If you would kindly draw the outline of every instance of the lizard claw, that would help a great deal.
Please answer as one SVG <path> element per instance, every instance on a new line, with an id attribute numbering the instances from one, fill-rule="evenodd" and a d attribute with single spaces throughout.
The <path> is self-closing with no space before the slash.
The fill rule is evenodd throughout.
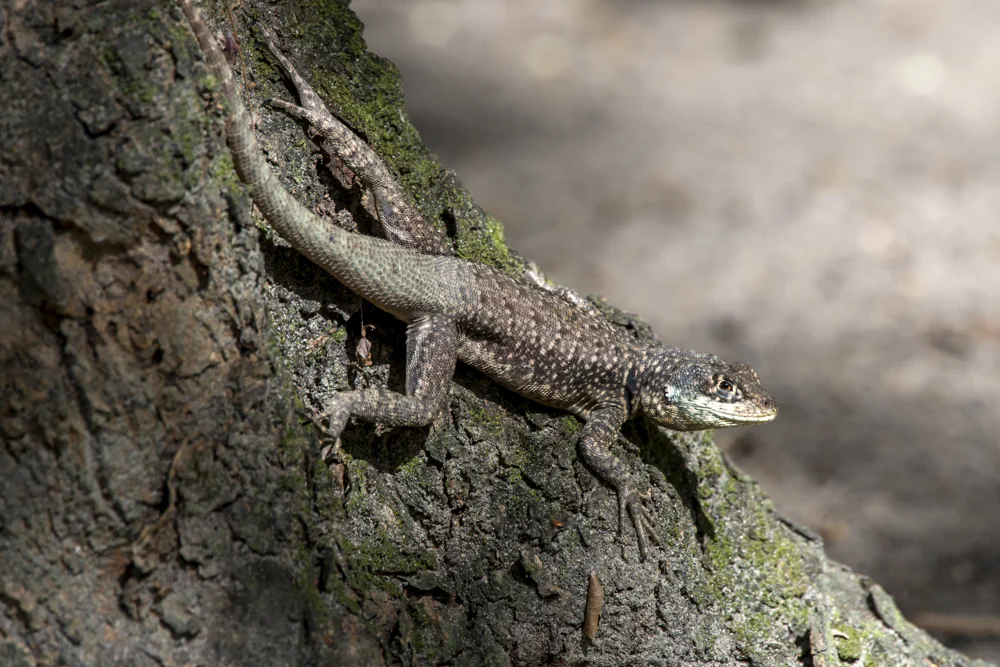
<path id="1" fill-rule="evenodd" d="M 325 446 L 321 451 L 321 455 L 324 461 L 328 463 L 336 462 L 339 458 L 340 453 L 341 435 L 351 414 L 351 401 L 343 394 L 338 394 L 333 400 L 327 411 L 313 418 L 313 422 L 320 434 L 333 442 Z"/>
<path id="2" fill-rule="evenodd" d="M 650 499 L 650 494 L 641 495 L 629 487 L 618 491 L 619 513 L 619 536 L 623 537 L 627 514 L 630 518 L 636 534 L 641 560 L 646 561 L 649 549 L 647 542 L 651 541 L 658 547 L 661 543 L 655 528 L 655 523 L 651 514 L 642 501 Z"/>
<path id="3" fill-rule="evenodd" d="M 328 444 L 321 449 L 321 458 L 325 464 L 332 465 L 341 462 L 340 451 L 341 453 L 340 443 L 339 439 L 329 444 Z"/>
<path id="4" fill-rule="evenodd" d="M 321 459 L 326 463 L 331 465 L 340 461 L 341 441 L 339 435 L 334 436 L 332 431 L 327 425 L 329 422 L 329 412 L 312 416 L 312 422 L 322 440 L 328 441 L 321 449 Z"/>

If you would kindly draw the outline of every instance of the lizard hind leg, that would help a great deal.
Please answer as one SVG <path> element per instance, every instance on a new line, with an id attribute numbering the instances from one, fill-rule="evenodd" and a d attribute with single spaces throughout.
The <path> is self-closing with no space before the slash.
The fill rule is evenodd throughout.
<path id="1" fill-rule="evenodd" d="M 329 418 L 328 435 L 337 443 L 323 453 L 325 460 L 335 458 L 339 444 L 339 438 L 350 416 L 366 421 L 392 426 L 423 426 L 432 422 L 443 408 L 456 363 L 459 344 L 459 335 L 454 321 L 441 315 L 434 314 L 416 318 L 409 324 L 407 332 L 406 377 L 406 395 L 381 388 L 341 392 L 333 400 L 321 419 Z"/>
<path id="2" fill-rule="evenodd" d="M 453 254 L 451 247 L 438 229 L 426 223 L 375 151 L 333 114 L 314 90 L 296 70 L 290 61 L 278 48 L 270 31 L 261 25 L 260 30 L 268 49 L 296 90 L 301 107 L 279 99 L 271 99 L 269 103 L 293 116 L 307 121 L 322 139 L 323 150 L 329 155 L 343 161 L 371 192 L 375 205 L 376 213 L 384 237 L 397 244 L 428 254 Z"/>
<path id="3" fill-rule="evenodd" d="M 271 55 L 275 58 L 283 72 L 293 84 L 298 98 L 303 108 L 316 118 L 321 119 L 328 124 L 337 124 L 336 119 L 315 91 L 298 73 L 288 58 L 278 48 L 275 42 L 273 33 L 267 27 L 259 26 L 260 32 Z"/>

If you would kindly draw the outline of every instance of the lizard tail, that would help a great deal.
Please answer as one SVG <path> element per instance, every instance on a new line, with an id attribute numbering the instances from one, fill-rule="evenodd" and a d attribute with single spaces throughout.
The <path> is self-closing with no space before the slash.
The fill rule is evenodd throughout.
<path id="1" fill-rule="evenodd" d="M 224 95 L 226 104 L 226 135 L 235 166 L 242 180 L 249 186 L 254 202 L 279 234 L 301 252 L 325 267 L 324 249 L 331 247 L 330 237 L 332 225 L 327 225 L 288 193 L 277 179 L 262 155 L 230 69 L 199 10 L 190 0 L 178 0 L 201 47 L 202 52 Z"/>
<path id="2" fill-rule="evenodd" d="M 241 178 L 249 187 L 254 202 L 277 233 L 301 253 L 326 270 L 349 288 L 385 310 L 407 321 L 420 312 L 440 312 L 442 300 L 452 309 L 469 299 L 468 295 L 459 293 L 463 268 L 456 260 L 447 257 L 424 255 L 380 239 L 351 233 L 314 214 L 288 193 L 274 174 L 260 150 L 229 66 L 200 12 L 190 0 L 178 0 L 200 45 L 207 63 L 217 79 L 226 101 L 226 135 L 235 166 Z"/>

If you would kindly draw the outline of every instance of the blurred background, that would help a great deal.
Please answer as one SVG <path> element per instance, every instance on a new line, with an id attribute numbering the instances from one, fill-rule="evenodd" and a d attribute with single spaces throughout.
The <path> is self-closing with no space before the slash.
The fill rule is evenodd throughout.
<path id="1" fill-rule="evenodd" d="M 995 0 L 464 0 L 354 0 L 372 50 L 393 60 L 403 73 L 410 114 L 428 145 L 460 176 L 482 206 L 505 223 L 510 246 L 539 263 L 551 279 L 643 315 L 667 344 L 712 352 L 753 365 L 780 403 L 782 415 L 773 425 L 717 433 L 729 455 L 763 485 L 784 514 L 821 532 L 833 557 L 882 582 L 908 615 L 954 647 L 985 659 L 1000 660 L 1000 178 L 1000 3 Z"/>

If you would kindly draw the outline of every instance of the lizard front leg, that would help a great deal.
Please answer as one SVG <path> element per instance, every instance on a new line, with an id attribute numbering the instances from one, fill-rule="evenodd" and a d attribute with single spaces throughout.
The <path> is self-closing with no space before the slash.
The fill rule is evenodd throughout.
<path id="1" fill-rule="evenodd" d="M 624 465 L 611 451 L 611 445 L 618 440 L 619 431 L 625 420 L 624 411 L 618 405 L 593 411 L 584 427 L 579 447 L 583 460 L 596 476 L 616 490 L 618 499 L 619 517 L 619 536 L 623 535 L 627 513 L 630 517 L 635 530 L 641 559 L 645 561 L 648 551 L 647 533 L 654 544 L 660 544 L 653 520 L 637 492 Z"/>
<path id="2" fill-rule="evenodd" d="M 441 315 L 433 314 L 414 319 L 407 328 L 406 395 L 381 388 L 340 392 L 332 402 L 324 416 L 329 418 L 329 434 L 336 442 L 351 415 L 363 420 L 394 426 L 422 426 L 430 423 L 441 412 L 456 365 L 459 337 L 454 321 Z M 324 458 L 328 459 L 336 453 L 336 443 L 333 450 L 324 452 Z"/>
<path id="3" fill-rule="evenodd" d="M 261 25 L 260 30 L 268 49 L 295 88 L 302 106 L 296 106 L 279 99 L 270 99 L 270 104 L 284 110 L 289 114 L 307 121 L 322 138 L 322 146 L 326 153 L 342 160 L 372 193 L 383 237 L 395 243 L 428 254 L 454 254 L 438 229 L 426 223 L 375 151 L 332 114 L 315 91 L 297 72 L 290 61 L 278 48 L 269 30 Z"/>

